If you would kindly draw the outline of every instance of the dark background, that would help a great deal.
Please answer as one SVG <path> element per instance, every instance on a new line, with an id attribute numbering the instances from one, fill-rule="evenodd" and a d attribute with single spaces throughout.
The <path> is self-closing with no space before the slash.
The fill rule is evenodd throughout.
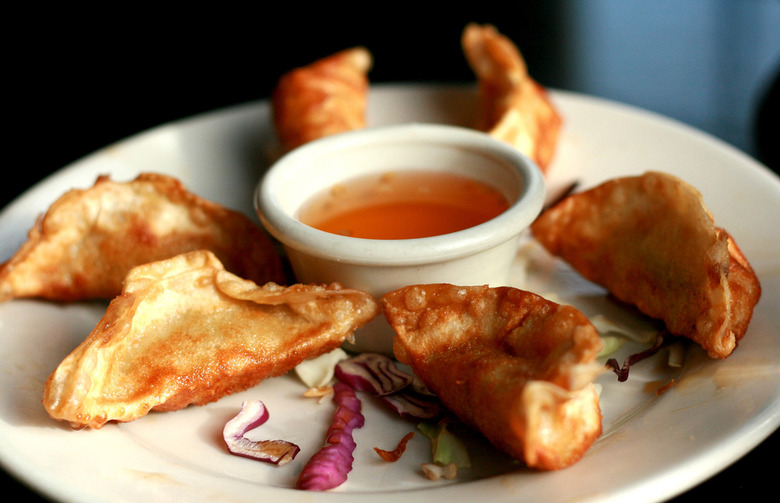
<path id="1" fill-rule="evenodd" d="M 198 8 L 187 4 L 179 9 L 120 5 L 105 11 L 100 7 L 81 12 L 72 7 L 28 9 L 8 16 L 6 24 L 17 28 L 18 35 L 6 35 L 4 81 L 11 86 L 6 98 L 7 154 L 0 194 L 0 208 L 43 178 L 92 151 L 159 124 L 227 106 L 267 98 L 280 73 L 346 47 L 365 44 L 376 57 L 371 82 L 474 82 L 460 49 L 460 34 L 467 21 L 490 22 L 519 45 L 533 76 L 546 86 L 601 96 L 656 111 L 706 131 L 779 171 L 777 84 L 780 59 L 780 1 L 688 0 L 641 2 L 572 0 L 517 2 L 511 8 L 469 5 L 456 9 L 450 2 L 434 8 L 422 3 L 311 8 L 290 1 L 290 6 L 264 5 L 241 7 L 225 3 Z M 680 502 L 716 495 L 720 499 L 758 497 L 775 488 L 763 468 L 780 447 L 778 433 L 721 474 L 678 498 Z M 9 495 L 19 485 L 11 477 L 0 478 L 0 490 Z M 34 494 L 27 492 L 24 499 L 33 502 Z"/>

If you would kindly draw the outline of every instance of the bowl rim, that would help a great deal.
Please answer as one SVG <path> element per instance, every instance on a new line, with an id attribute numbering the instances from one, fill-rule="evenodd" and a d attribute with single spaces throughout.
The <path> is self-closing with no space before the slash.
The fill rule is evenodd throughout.
<path id="1" fill-rule="evenodd" d="M 478 130 L 445 124 L 407 123 L 365 128 L 333 135 L 312 141 L 283 155 L 262 176 L 254 192 L 254 206 L 264 228 L 284 246 L 312 256 L 349 263 L 393 266 L 437 262 L 474 254 L 499 245 L 520 235 L 532 222 L 541 211 L 545 195 L 545 182 L 543 174 L 535 162 L 511 145 Z M 517 199 L 503 213 L 484 223 L 452 233 L 429 237 L 397 240 L 369 239 L 338 235 L 319 230 L 303 223 L 281 208 L 275 195 L 275 185 L 282 178 L 288 165 L 300 163 L 324 153 L 331 153 L 367 143 L 403 142 L 432 142 L 487 152 L 508 162 L 524 181 Z"/>

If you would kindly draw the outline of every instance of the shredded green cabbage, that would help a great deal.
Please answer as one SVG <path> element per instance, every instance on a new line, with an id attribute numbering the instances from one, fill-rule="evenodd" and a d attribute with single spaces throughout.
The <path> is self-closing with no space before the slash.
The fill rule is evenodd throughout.
<path id="1" fill-rule="evenodd" d="M 349 356 L 344 350 L 339 348 L 315 358 L 303 361 L 294 368 L 297 375 L 305 385 L 311 388 L 316 388 L 325 386 L 331 383 L 333 379 L 335 371 L 335 367 L 339 362 L 348 358 Z"/>
<path id="2" fill-rule="evenodd" d="M 601 339 L 603 343 L 603 347 L 596 358 L 605 356 L 610 354 L 614 352 L 622 346 L 626 342 L 625 338 L 619 336 L 605 335 L 601 335 Z"/>
<path id="3" fill-rule="evenodd" d="M 470 467 L 470 460 L 468 452 L 464 443 L 448 430 L 446 423 L 431 424 L 429 423 L 420 423 L 417 428 L 427 437 L 431 440 L 432 454 L 432 462 L 438 465 L 443 466 L 454 464 L 460 468 Z"/>
<path id="4" fill-rule="evenodd" d="M 642 344 L 651 344 L 655 339 L 657 330 L 653 328 L 636 327 L 629 327 L 618 323 L 603 315 L 599 314 L 590 318 L 591 322 L 597 330 L 603 336 L 609 335 L 620 336 L 635 341 Z"/>

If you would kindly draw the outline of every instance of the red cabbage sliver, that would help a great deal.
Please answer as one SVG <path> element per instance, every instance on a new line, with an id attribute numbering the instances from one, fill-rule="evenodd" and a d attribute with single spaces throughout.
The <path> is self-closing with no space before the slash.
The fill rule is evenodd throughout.
<path id="1" fill-rule="evenodd" d="M 335 369 L 335 375 L 337 379 L 348 384 L 358 391 L 368 391 L 378 396 L 382 396 L 394 393 L 404 388 L 412 383 L 413 379 L 412 375 L 403 371 L 396 366 L 393 360 L 383 355 L 372 353 L 363 353 L 338 363 Z"/>
<path id="2" fill-rule="evenodd" d="M 414 419 L 425 420 L 433 419 L 441 414 L 441 407 L 438 400 L 435 396 L 420 393 L 410 389 L 406 389 L 397 393 L 379 397 L 379 399 L 396 411 L 401 417 Z"/>
<path id="3" fill-rule="evenodd" d="M 440 414 L 441 408 L 437 397 L 430 393 L 416 376 L 399 368 L 394 360 L 384 355 L 373 353 L 363 353 L 338 363 L 335 372 L 335 376 L 338 380 L 351 386 L 354 390 L 367 392 L 375 396 L 385 404 L 394 410 L 402 417 L 423 420 L 432 419 Z"/>
<path id="4" fill-rule="evenodd" d="M 334 386 L 333 401 L 338 405 L 332 423 L 328 428 L 325 445 L 313 455 L 303 468 L 297 481 L 296 487 L 303 490 L 324 491 L 337 487 L 346 481 L 354 460 L 353 453 L 356 446 L 353 436 L 353 430 L 364 426 L 364 417 L 361 411 L 361 403 L 354 390 L 348 385 L 338 381 Z"/>
<path id="5" fill-rule="evenodd" d="M 282 440 L 269 440 L 253 441 L 245 437 L 246 433 L 265 423 L 269 417 L 268 410 L 260 400 L 253 401 L 243 401 L 241 410 L 234 418 L 227 422 L 223 429 L 223 438 L 229 451 L 233 454 L 277 465 L 283 465 L 294 459 L 300 449 L 296 444 Z"/>
<path id="6" fill-rule="evenodd" d="M 629 355 L 624 361 L 621 367 L 615 358 L 611 358 L 606 362 L 605 366 L 613 370 L 618 377 L 618 381 L 625 382 L 628 378 L 631 365 L 635 364 L 643 360 L 652 356 L 665 346 L 672 342 L 672 337 L 667 337 L 668 333 L 664 330 L 657 334 L 655 343 L 650 347 L 640 352 Z"/>

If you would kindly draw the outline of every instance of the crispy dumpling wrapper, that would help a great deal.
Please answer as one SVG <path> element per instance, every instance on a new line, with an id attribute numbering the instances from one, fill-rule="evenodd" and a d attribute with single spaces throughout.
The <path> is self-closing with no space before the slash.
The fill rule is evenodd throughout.
<path id="1" fill-rule="evenodd" d="M 662 320 L 670 333 L 690 338 L 703 347 L 714 358 L 728 357 L 745 334 L 761 292 L 759 280 L 732 237 L 722 228 L 717 227 L 699 192 L 681 179 L 664 173 L 649 172 L 642 175 L 613 179 L 584 192 L 571 195 L 542 214 L 532 226 L 533 236 L 550 252 L 566 261 L 585 278 L 604 287 L 619 300 L 635 306 L 648 316 Z"/>
<path id="2" fill-rule="evenodd" d="M 530 76 L 521 53 L 512 41 L 497 31 L 494 26 L 469 23 L 462 33 L 462 47 L 466 58 L 478 80 L 479 105 L 477 129 L 485 131 L 494 137 L 513 145 L 535 162 L 543 172 L 547 171 L 555 153 L 563 121 L 561 116 L 550 99 L 547 90 Z"/>
<path id="3" fill-rule="evenodd" d="M 595 361 L 603 344 L 595 328 L 583 314 L 571 306 L 559 305 L 532 293 L 509 287 L 463 286 L 434 284 L 409 286 L 386 294 L 382 299 L 384 314 L 395 331 L 394 350 L 397 359 L 411 367 L 415 373 L 461 421 L 476 428 L 496 447 L 533 468 L 551 470 L 563 468 L 579 460 L 601 432 L 601 411 L 593 380 L 604 371 L 604 366 Z"/>
<path id="4" fill-rule="evenodd" d="M 225 395 L 250 388 L 266 378 L 284 374 L 301 362 L 336 349 L 360 327 L 379 314 L 379 304 L 368 294 L 333 284 L 328 286 L 296 285 L 285 287 L 270 283 L 261 286 L 228 272 L 210 251 L 196 251 L 134 268 L 127 277 L 123 293 L 112 301 L 91 334 L 59 365 L 46 382 L 42 403 L 50 416 L 76 427 L 100 428 L 108 421 L 133 421 L 153 410 L 166 411 L 176 410 L 191 404 L 202 405 L 216 400 Z"/>
<path id="5" fill-rule="evenodd" d="M 287 151 L 319 138 L 365 127 L 367 98 L 369 84 L 367 75 L 373 64 L 373 58 L 370 52 L 361 46 L 341 51 L 290 71 L 281 76 L 272 94 L 271 100 L 274 126 L 282 150 Z"/>
<path id="6" fill-rule="evenodd" d="M 0 301 L 26 297 L 33 297 L 59 301 L 74 301 L 98 299 L 111 299 L 121 292 L 123 279 L 130 269 L 138 265 L 171 257 L 184 252 L 202 249 L 212 250 L 231 272 L 260 284 L 270 281 L 286 284 L 281 260 L 265 232 L 245 215 L 191 193 L 175 178 L 157 173 L 144 173 L 127 182 L 114 182 L 107 176 L 100 176 L 91 188 L 69 190 L 55 202 L 28 233 L 28 239 L 8 261 L 0 266 Z"/>

